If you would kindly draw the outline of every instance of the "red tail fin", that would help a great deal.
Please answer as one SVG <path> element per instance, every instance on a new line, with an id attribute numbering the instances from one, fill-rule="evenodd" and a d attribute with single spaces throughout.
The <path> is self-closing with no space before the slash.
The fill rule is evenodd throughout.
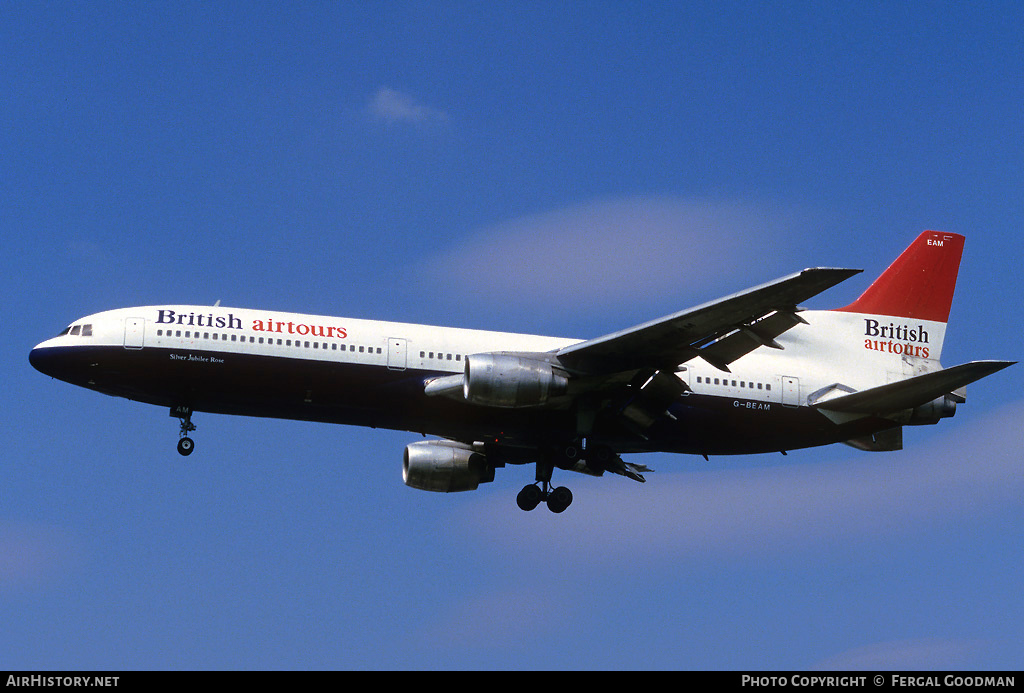
<path id="1" fill-rule="evenodd" d="M 950 310 L 965 238 L 961 235 L 925 230 L 857 300 L 839 311 L 919 319 L 947 323 Z"/>

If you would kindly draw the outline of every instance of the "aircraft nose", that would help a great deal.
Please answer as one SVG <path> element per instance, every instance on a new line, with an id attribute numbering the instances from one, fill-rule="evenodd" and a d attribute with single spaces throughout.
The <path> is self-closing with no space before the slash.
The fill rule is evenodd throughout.
<path id="1" fill-rule="evenodd" d="M 48 364 L 50 360 L 47 356 L 45 349 L 37 346 L 30 351 L 29 358 L 30 364 L 37 370 L 45 374 L 48 374 Z"/>
<path id="2" fill-rule="evenodd" d="M 62 373 L 65 369 L 61 366 L 65 365 L 57 348 L 44 346 L 45 343 L 37 346 L 30 351 L 29 358 L 29 362 L 35 369 L 44 374 L 58 379 L 62 379 Z"/>

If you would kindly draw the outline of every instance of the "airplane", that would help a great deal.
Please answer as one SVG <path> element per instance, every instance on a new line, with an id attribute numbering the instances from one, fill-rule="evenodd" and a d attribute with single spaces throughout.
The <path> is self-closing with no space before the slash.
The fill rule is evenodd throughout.
<path id="1" fill-rule="evenodd" d="M 436 437 L 407 445 L 402 462 L 403 481 L 412 488 L 438 492 L 469 491 L 494 480 L 496 468 L 535 463 L 537 481 L 518 492 L 517 505 L 527 511 L 543 503 L 560 514 L 573 502 L 569 488 L 551 485 L 554 468 L 598 476 L 610 472 L 643 483 L 647 466 L 624 460 L 621 455 L 657 451 L 704 456 L 778 452 L 842 442 L 865 451 L 902 450 L 903 426 L 933 424 L 954 414 L 967 385 L 1016 362 L 988 360 L 943 368 L 939 363 L 964 243 L 963 235 L 926 230 L 853 303 L 833 310 L 806 310 L 799 304 L 862 271 L 819 266 L 627 329 L 586 340 L 222 307 L 171 305 L 117 309 L 83 317 L 30 351 L 30 363 L 43 374 L 102 393 L 164 407 L 180 422 L 178 453 L 193 453 L 193 412 L 307 420 L 403 430 Z"/>

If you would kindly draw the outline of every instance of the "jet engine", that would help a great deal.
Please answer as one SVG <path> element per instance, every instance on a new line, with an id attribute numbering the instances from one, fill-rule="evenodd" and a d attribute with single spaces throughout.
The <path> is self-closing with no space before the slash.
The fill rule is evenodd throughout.
<path id="1" fill-rule="evenodd" d="M 490 482 L 494 480 L 494 467 L 489 464 L 485 455 L 478 452 L 471 446 L 451 441 L 421 441 L 407 446 L 404 453 L 403 466 L 403 479 L 405 484 L 416 489 L 439 492 L 453 492 L 475 490 L 480 483 Z"/>
<path id="2" fill-rule="evenodd" d="M 949 395 L 945 395 L 935 399 L 928 403 L 915 408 L 910 411 L 908 425 L 927 425 L 937 423 L 940 419 L 955 416 L 957 399 Z"/>
<path id="3" fill-rule="evenodd" d="M 568 387 L 568 375 L 548 363 L 531 358 L 509 354 L 482 353 L 468 356 L 466 360 L 463 393 L 467 401 L 481 405 L 506 408 L 521 408 L 543 404 L 551 398 L 565 393 Z"/>

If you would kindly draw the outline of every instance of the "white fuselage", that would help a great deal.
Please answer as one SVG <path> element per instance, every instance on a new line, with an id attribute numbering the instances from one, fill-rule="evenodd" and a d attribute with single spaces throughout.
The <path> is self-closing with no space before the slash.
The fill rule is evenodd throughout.
<path id="1" fill-rule="evenodd" d="M 476 439 L 507 437 L 509 444 L 532 444 L 530 428 L 571 428 L 571 416 L 554 411 L 498 411 L 422 394 L 425 381 L 463 372 L 467 355 L 488 352 L 550 352 L 581 341 L 573 339 L 234 308 L 169 305 L 112 310 L 80 319 L 59 336 L 37 345 L 33 360 L 46 372 L 47 355 L 79 353 L 81 357 L 50 368 L 51 375 L 110 394 L 166 406 L 187 406 L 194 410 L 354 423 Z M 619 451 L 666 450 L 705 453 L 748 452 L 792 448 L 844 439 L 878 424 L 841 431 L 825 420 L 807 435 L 806 422 L 822 418 L 804 405 L 938 368 L 937 360 L 920 356 L 924 337 L 931 356 L 938 356 L 945 324 L 916 321 L 911 326 L 886 326 L 885 333 L 908 338 L 914 330 L 915 342 L 871 335 L 870 316 L 828 311 L 805 311 L 801 315 L 809 324 L 796 326 L 777 339 L 783 350 L 761 347 L 732 363 L 727 373 L 696 358 L 680 366 L 676 375 L 689 389 L 678 398 L 684 419 L 637 436 L 618 430 L 608 433 L 609 442 Z M 541 429 L 537 439 L 572 435 Z"/>

